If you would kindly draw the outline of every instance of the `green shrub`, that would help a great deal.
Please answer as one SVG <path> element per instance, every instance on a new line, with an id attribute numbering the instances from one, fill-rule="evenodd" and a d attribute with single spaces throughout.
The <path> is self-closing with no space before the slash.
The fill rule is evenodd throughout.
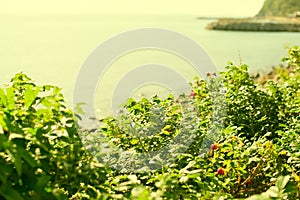
<path id="1" fill-rule="evenodd" d="M 137 199 L 141 200 L 152 199 L 285 199 L 295 200 L 300 198 L 300 114 L 300 51 L 299 47 L 294 47 L 289 50 L 288 55 L 284 60 L 288 63 L 289 69 L 277 68 L 278 81 L 271 80 L 266 83 L 256 83 L 249 73 L 247 65 L 235 66 L 230 63 L 226 71 L 217 76 L 213 73 L 207 75 L 206 80 L 196 78 L 191 85 L 191 93 L 175 97 L 171 95 L 164 99 L 155 96 L 149 99 L 144 98 L 140 100 L 130 99 L 124 104 L 125 112 L 117 117 L 109 117 L 101 120 L 101 125 L 96 132 L 84 131 L 77 128 L 75 114 L 67 108 L 59 88 L 47 85 L 39 86 L 22 73 L 15 75 L 10 84 L 0 89 L 0 199 L 16 200 L 29 199 Z M 102 141 L 112 145 L 117 149 L 107 156 L 107 151 L 102 151 Z M 119 153 L 123 151 L 129 152 L 129 156 L 121 158 Z M 82 143 L 79 132 L 83 136 L 87 136 Z"/>
<path id="2" fill-rule="evenodd" d="M 11 84 L 0 90 L 0 160 L 1 164 L 0 179 L 0 195 L 8 200 L 25 199 L 65 199 L 69 196 L 76 193 L 80 188 L 80 184 L 89 184 L 88 176 L 97 174 L 88 171 L 92 161 L 87 151 L 84 151 L 77 133 L 77 129 L 72 110 L 67 109 L 65 105 L 64 100 L 59 88 L 47 85 L 42 86 L 38 86 L 24 74 L 20 73 L 12 79 Z M 97 175 L 98 180 L 99 185 L 105 178 L 105 173 Z"/>

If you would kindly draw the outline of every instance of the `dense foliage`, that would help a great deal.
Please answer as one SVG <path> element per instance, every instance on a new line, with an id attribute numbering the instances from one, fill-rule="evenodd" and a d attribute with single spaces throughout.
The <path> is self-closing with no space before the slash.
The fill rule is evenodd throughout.
<path id="1" fill-rule="evenodd" d="M 66 108 L 64 100 L 59 88 L 47 85 L 39 86 L 22 73 L 16 75 L 9 84 L 0 90 L 0 199 L 16 200 L 29 199 L 146 199 L 295 199 L 300 199 L 300 48 L 295 47 L 290 49 L 287 57 L 283 59 L 288 64 L 287 68 L 280 67 L 276 69 L 279 78 L 276 82 L 271 80 L 264 84 L 256 83 L 249 74 L 247 65 L 235 66 L 229 62 L 226 71 L 217 76 L 213 73 L 207 75 L 205 80 L 197 78 L 191 84 L 191 93 L 175 97 L 171 95 L 164 100 L 156 96 L 150 99 L 144 98 L 140 100 L 130 99 L 124 106 L 126 112 L 118 116 L 102 119 L 98 130 L 81 132 L 77 129 L 76 118 L 73 112 Z M 94 153 L 92 145 L 103 141 L 103 137 L 115 147 L 131 153 L 129 157 L 122 157 L 117 152 L 102 151 Z M 90 140 L 82 142 L 80 136 L 90 136 Z"/>
<path id="2" fill-rule="evenodd" d="M 290 14 L 293 14 L 293 12 L 300 11 L 300 1 L 296 0 L 265 0 L 264 4 L 260 11 L 259 10 L 258 16 L 282 16 L 286 17 Z"/>

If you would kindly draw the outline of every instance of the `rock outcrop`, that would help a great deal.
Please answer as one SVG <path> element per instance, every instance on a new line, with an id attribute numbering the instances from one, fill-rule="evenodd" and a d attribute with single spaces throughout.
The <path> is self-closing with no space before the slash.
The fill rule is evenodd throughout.
<path id="1" fill-rule="evenodd" d="M 206 27 L 207 29 L 216 30 L 240 31 L 255 31 L 276 32 L 300 32 L 300 19 L 296 19 L 276 18 L 249 18 L 245 19 L 219 19 L 218 21 L 211 23 Z"/>

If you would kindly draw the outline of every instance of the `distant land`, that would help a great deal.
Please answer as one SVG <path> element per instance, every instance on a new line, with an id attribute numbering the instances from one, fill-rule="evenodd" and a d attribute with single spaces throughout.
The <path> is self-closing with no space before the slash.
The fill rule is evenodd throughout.
<path id="1" fill-rule="evenodd" d="M 256 16 L 259 17 L 283 17 L 293 17 L 293 14 L 298 12 L 299 10 L 300 12 L 300 0 L 265 0 L 263 6 L 259 12 Z"/>
<path id="2" fill-rule="evenodd" d="M 278 32 L 300 32 L 300 0 L 266 0 L 263 6 L 257 15 L 253 17 L 249 18 L 220 18 L 215 22 L 210 23 L 206 28 L 212 30 L 217 30 L 240 31 L 255 31 Z"/>

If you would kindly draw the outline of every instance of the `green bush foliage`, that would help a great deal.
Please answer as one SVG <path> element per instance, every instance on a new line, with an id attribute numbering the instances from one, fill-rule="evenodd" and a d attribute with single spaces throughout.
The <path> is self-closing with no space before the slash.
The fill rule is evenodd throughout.
<path id="1" fill-rule="evenodd" d="M 95 132 L 83 131 L 78 128 L 76 115 L 67 108 L 59 88 L 47 85 L 38 86 L 23 73 L 17 74 L 8 85 L 0 90 L 0 199 L 16 200 L 29 199 L 137 199 L 141 200 L 154 199 L 287 199 L 295 200 L 300 198 L 300 52 L 300 47 L 289 48 L 287 57 L 283 59 L 292 70 L 277 69 L 279 78 L 276 82 L 271 80 L 264 84 L 256 83 L 249 73 L 247 65 L 236 66 L 229 62 L 226 71 L 217 76 L 213 73 L 207 75 L 206 79 L 195 78 L 191 85 L 191 93 L 175 97 L 171 95 L 164 99 L 155 96 L 149 99 L 144 98 L 140 100 L 130 99 L 124 105 L 125 112 L 116 117 L 109 117 L 101 120 L 101 124 Z M 114 146 L 137 155 L 142 154 L 145 159 L 135 163 L 120 157 L 107 157 L 104 152 L 94 153 L 88 142 L 84 146 L 79 134 L 92 136 L 91 143 L 103 142 L 99 136 L 105 136 Z M 152 158 L 152 153 L 167 146 L 172 147 Z M 103 160 L 109 160 L 111 165 L 107 166 Z M 168 160 L 171 154 L 175 159 Z"/>
<path id="2" fill-rule="evenodd" d="M 11 84 L 7 85 L 4 89 L 0 88 L 0 160 L 1 164 L 0 177 L 0 196 L 8 200 L 25 199 L 66 199 L 68 195 L 83 189 L 81 185 L 89 185 L 89 180 L 86 178 L 90 176 L 98 179 L 96 183 L 100 184 L 102 177 L 106 178 L 106 172 L 99 174 L 90 170 L 93 163 L 92 159 L 89 155 L 83 148 L 79 137 L 77 133 L 77 128 L 72 111 L 67 109 L 62 95 L 59 88 L 47 85 L 42 86 L 38 86 L 30 79 L 26 75 L 19 73 L 12 79 Z"/>
<path id="3" fill-rule="evenodd" d="M 300 11 L 300 2 L 297 0 L 265 0 L 263 7 L 261 9 L 257 15 L 258 16 L 281 16 L 286 17 L 290 14 L 293 14 L 293 12 L 298 11 Z"/>

